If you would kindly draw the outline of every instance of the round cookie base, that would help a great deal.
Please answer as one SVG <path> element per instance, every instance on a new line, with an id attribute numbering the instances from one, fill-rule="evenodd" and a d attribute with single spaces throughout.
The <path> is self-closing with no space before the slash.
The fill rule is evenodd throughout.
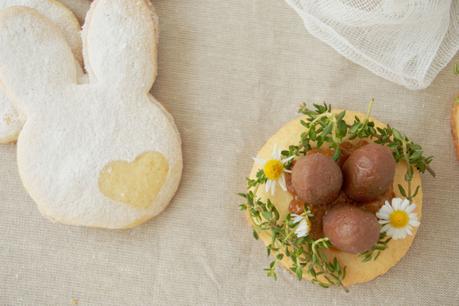
<path id="1" fill-rule="evenodd" d="M 326 250 L 327 255 L 331 260 L 335 256 L 342 266 L 346 266 L 346 276 L 343 281 L 343 286 L 348 287 L 355 284 L 364 283 L 372 280 L 384 274 L 401 260 L 405 255 L 411 246 L 415 237 L 417 228 L 414 228 L 412 236 L 408 236 L 404 239 L 400 240 L 391 240 L 388 244 L 388 248 L 381 253 L 377 259 L 364 263 L 358 254 L 352 254 L 332 249 Z M 270 158 L 273 148 L 276 144 L 279 148 L 288 148 L 288 145 L 297 144 L 304 129 L 300 122 L 301 117 L 289 122 L 277 131 L 264 145 L 257 154 L 257 157 L 266 159 Z M 257 196 L 264 200 L 269 197 L 280 213 L 280 220 L 284 220 L 288 212 L 288 208 L 289 204 L 292 199 L 292 195 L 287 191 L 277 188 L 274 196 L 265 192 L 264 188 L 258 188 Z M 407 168 L 406 164 L 402 162 L 397 163 L 393 186 L 396 197 L 402 197 L 399 191 L 398 184 L 402 185 L 406 189 L 407 185 L 404 178 Z M 423 196 L 422 192 L 421 177 L 419 172 L 415 170 L 414 176 L 412 182 L 413 186 L 421 186 L 418 193 L 413 201 L 417 206 L 415 211 L 420 221 L 422 210 L 422 200 Z M 351 123 L 356 116 L 361 119 L 365 118 L 366 114 L 348 111 L 346 111 L 345 121 Z M 267 246 L 271 241 L 271 235 L 267 232 L 259 233 L 259 237 Z M 290 271 L 292 263 L 289 258 L 286 257 L 280 262 L 283 267 Z M 250 178 L 254 178 L 259 168 L 255 163 L 250 174 Z M 371 117 L 377 127 L 385 127 L 385 124 Z M 309 274 L 303 272 L 303 279 L 310 280 Z M 333 112 L 341 113 L 341 110 L 334 110 Z"/>

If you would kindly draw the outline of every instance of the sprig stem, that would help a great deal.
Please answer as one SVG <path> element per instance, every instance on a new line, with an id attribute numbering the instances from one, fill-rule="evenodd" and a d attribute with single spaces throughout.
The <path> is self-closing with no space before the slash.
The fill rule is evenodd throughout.
<path id="1" fill-rule="evenodd" d="M 369 120 L 370 119 L 373 107 L 375 101 L 374 98 L 372 98 L 369 103 L 367 109 L 366 119 L 365 122 L 367 123 Z"/>

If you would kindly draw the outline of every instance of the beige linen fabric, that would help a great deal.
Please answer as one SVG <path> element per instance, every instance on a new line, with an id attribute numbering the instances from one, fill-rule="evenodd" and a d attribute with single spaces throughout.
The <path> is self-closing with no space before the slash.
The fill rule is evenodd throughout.
<path id="1" fill-rule="evenodd" d="M 17 173 L 14 145 L 0 146 L 0 305 L 155 305 L 359 305 L 457 305 L 459 300 L 458 280 L 459 270 L 459 162 L 455 161 L 449 130 L 449 113 L 453 97 L 459 93 L 459 78 L 452 73 L 454 63 L 459 62 L 459 55 L 440 74 L 428 89 L 415 92 L 391 83 L 350 62 L 306 32 L 299 17 L 283 1 L 269 0 L 194 1 L 172 0 L 156 0 L 155 4 L 160 18 L 161 32 L 159 77 L 152 92 L 175 117 L 183 139 L 185 166 L 181 188 L 168 209 L 153 221 L 132 230 L 114 231 L 74 227 L 53 224 L 42 218 L 23 188 Z M 426 151 L 436 156 L 433 166 L 438 178 L 424 177 L 424 206 L 422 223 L 412 248 L 401 262 L 384 276 L 370 283 L 353 287 L 349 294 L 335 289 L 323 290 L 308 283 L 300 283 L 287 273 L 280 273 L 277 283 L 265 277 L 263 269 L 268 262 L 262 243 L 253 240 L 250 229 L 237 207 L 241 200 L 234 194 L 244 188 L 244 176 L 248 174 L 252 165 L 251 158 L 271 134 L 296 115 L 299 101 L 328 101 L 337 107 L 365 111 L 368 100 L 373 97 L 377 100 L 374 111 L 377 117 L 398 127 L 424 146 Z"/>

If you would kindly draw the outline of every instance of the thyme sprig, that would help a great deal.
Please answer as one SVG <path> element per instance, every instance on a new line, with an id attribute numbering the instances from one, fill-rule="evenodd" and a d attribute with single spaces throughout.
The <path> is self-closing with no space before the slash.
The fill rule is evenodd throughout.
<path id="1" fill-rule="evenodd" d="M 301 135 L 301 139 L 299 144 L 289 146 L 288 150 L 284 150 L 282 153 L 284 157 L 297 156 L 305 155 L 314 146 L 320 149 L 325 143 L 334 152 L 333 157 L 336 161 L 341 155 L 341 150 L 340 146 L 345 140 L 364 139 L 368 139 L 380 144 L 386 145 L 392 150 L 395 160 L 398 162 L 402 160 L 406 161 L 408 165 L 408 172 L 407 181 L 411 181 L 414 173 L 414 167 L 422 173 L 427 170 L 433 177 L 435 174 L 429 166 L 432 161 L 432 156 L 425 156 L 421 146 L 411 141 L 408 137 L 389 125 L 383 128 L 375 127 L 375 123 L 370 118 L 374 100 L 370 100 L 367 113 L 365 119 L 363 120 L 356 116 L 352 124 L 347 124 L 345 120 L 346 111 L 342 111 L 338 113 L 332 111 L 331 105 L 325 104 L 314 104 L 312 109 L 308 108 L 303 102 L 299 109 L 299 113 L 303 114 L 307 117 L 300 122 L 306 129 Z"/>
<path id="2" fill-rule="evenodd" d="M 248 189 L 255 187 L 261 184 L 263 184 L 267 182 L 267 178 L 263 170 L 261 169 L 256 173 L 256 177 L 253 179 L 247 178 L 247 185 Z"/>
<path id="3" fill-rule="evenodd" d="M 431 175 L 435 177 L 435 173 L 429 166 L 433 158 L 432 156 L 425 157 L 421 146 L 413 142 L 395 128 L 388 126 L 384 128 L 377 128 L 377 133 L 374 137 L 376 143 L 382 144 L 388 146 L 392 151 L 396 162 L 403 161 L 407 163 L 407 171 L 405 174 L 404 178 L 407 184 L 407 191 L 402 185 L 398 184 L 398 187 L 401 195 L 411 201 L 415 198 L 419 191 L 420 186 L 416 186 L 413 190 L 412 182 L 415 168 L 422 173 L 428 171 Z"/>
<path id="4" fill-rule="evenodd" d="M 379 238 L 378 242 L 369 250 L 360 254 L 360 257 L 363 262 L 368 262 L 372 260 L 376 260 L 378 258 L 382 251 L 386 250 L 388 246 L 388 244 L 392 239 L 393 238 L 387 236 L 386 232 L 381 232 Z"/>
<path id="5" fill-rule="evenodd" d="M 336 257 L 331 262 L 323 251 L 331 247 L 330 241 L 326 238 L 315 240 L 308 236 L 299 238 L 295 233 L 296 223 L 294 223 L 291 214 L 287 215 L 286 219 L 281 222 L 278 210 L 269 199 L 265 202 L 255 196 L 256 192 L 252 191 L 245 193 L 239 194 L 247 201 L 240 206 L 241 210 L 247 211 L 254 228 L 253 235 L 258 240 L 260 232 L 266 232 L 270 233 L 271 241 L 266 247 L 268 256 L 274 254 L 274 259 L 265 270 L 268 276 L 277 279 L 277 274 L 276 270 L 279 263 L 285 257 L 289 258 L 291 263 L 290 269 L 300 281 L 303 277 L 303 273 L 307 273 L 312 282 L 326 288 L 333 286 L 339 286 L 344 287 L 342 282 L 346 273 L 346 268 L 341 266 Z M 309 216 L 312 214 L 307 210 L 304 215 Z"/>

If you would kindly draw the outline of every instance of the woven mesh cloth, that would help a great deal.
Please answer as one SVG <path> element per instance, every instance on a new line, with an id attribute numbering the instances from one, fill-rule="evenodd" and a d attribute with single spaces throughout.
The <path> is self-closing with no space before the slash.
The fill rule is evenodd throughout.
<path id="1" fill-rule="evenodd" d="M 368 69 L 377 75 L 411 89 L 422 89 L 428 87 L 437 75 L 446 65 L 456 53 L 459 48 L 459 0 L 323 0 L 287 0 L 288 4 L 294 8 L 302 18 L 306 28 L 310 33 L 331 46 L 338 52 L 350 60 Z"/>

